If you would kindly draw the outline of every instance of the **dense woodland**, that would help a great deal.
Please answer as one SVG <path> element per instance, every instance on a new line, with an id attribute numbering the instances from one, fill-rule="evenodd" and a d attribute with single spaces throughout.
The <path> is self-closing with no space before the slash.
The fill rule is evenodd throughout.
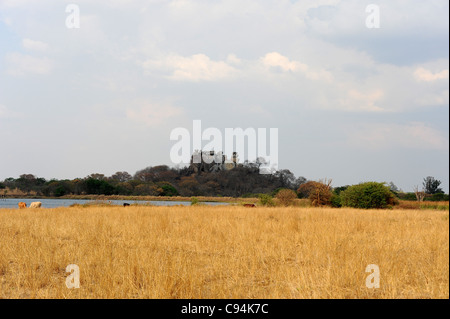
<path id="1" fill-rule="evenodd" d="M 17 178 L 8 178 L 0 183 L 0 195 L 5 196 L 13 195 L 19 192 L 23 195 L 34 196 L 57 197 L 68 195 L 113 195 L 138 196 L 142 195 L 159 196 L 201 196 L 256 197 L 260 194 L 266 194 L 274 196 L 280 189 L 292 189 L 300 198 L 308 196 L 300 191 L 302 186 L 309 182 L 305 177 L 297 177 L 290 171 L 286 169 L 278 170 L 271 174 L 260 174 L 257 164 L 238 164 L 234 169 L 214 172 L 193 172 L 190 167 L 173 168 L 163 165 L 148 167 L 138 171 L 133 176 L 127 172 L 118 172 L 108 177 L 103 174 L 95 173 L 83 178 L 78 178 L 71 180 L 50 180 L 30 174 L 24 174 Z M 448 200 L 448 196 L 439 188 L 440 182 L 432 177 L 427 177 L 423 182 L 424 193 L 426 193 L 425 200 Z M 389 186 L 392 191 L 399 199 L 416 200 L 416 193 L 403 193 L 392 182 Z M 337 194 L 349 186 L 341 186 L 330 189 Z"/>
<path id="2" fill-rule="evenodd" d="M 272 174 L 260 174 L 257 167 L 250 165 L 238 165 L 235 169 L 216 172 L 205 172 L 193 173 L 188 167 L 176 168 L 171 168 L 165 165 L 160 165 L 139 170 L 133 176 L 127 172 L 118 172 L 108 177 L 103 174 L 95 173 L 83 178 L 78 178 L 71 180 L 49 180 L 29 174 L 24 174 L 17 178 L 8 178 L 0 183 L 0 192 L 7 189 L 11 191 L 17 189 L 28 195 L 38 195 L 52 197 L 57 197 L 68 195 L 102 194 L 107 195 L 130 195 L 137 196 L 142 195 L 165 196 L 225 196 L 238 197 L 253 193 L 271 193 L 279 188 L 287 188 L 295 190 L 307 180 L 303 177 L 296 178 L 293 173 L 288 170 L 279 170 Z"/>

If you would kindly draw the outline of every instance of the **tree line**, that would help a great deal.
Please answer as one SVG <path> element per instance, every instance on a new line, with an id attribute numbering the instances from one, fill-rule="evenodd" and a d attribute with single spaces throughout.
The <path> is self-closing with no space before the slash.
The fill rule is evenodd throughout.
<path id="1" fill-rule="evenodd" d="M 98 173 L 91 174 L 83 178 L 67 179 L 60 180 L 56 179 L 47 180 L 32 174 L 23 174 L 16 178 L 7 178 L 0 183 L 0 193 L 10 193 L 18 189 L 26 195 L 30 195 L 50 197 L 59 197 L 67 195 L 114 195 L 137 196 L 145 195 L 150 196 L 219 196 L 240 197 L 258 193 L 271 193 L 280 188 L 296 189 L 307 180 L 303 177 L 296 178 L 292 172 L 286 169 L 278 170 L 271 174 L 260 174 L 257 166 L 250 164 L 241 164 L 233 169 L 216 172 L 200 172 L 194 175 L 189 167 L 170 167 L 166 165 L 161 165 L 145 168 L 132 175 L 127 172 L 117 172 L 111 176 Z"/>
<path id="2" fill-rule="evenodd" d="M 200 171 L 194 174 L 190 167 L 170 167 L 166 165 L 151 166 L 137 171 L 134 176 L 124 171 L 120 171 L 110 176 L 98 173 L 91 174 L 83 178 L 67 179 L 60 180 L 56 179 L 47 180 L 32 174 L 23 174 L 16 178 L 9 177 L 0 182 L 0 194 L 8 196 L 18 190 L 24 195 L 51 197 L 59 197 L 67 195 L 112 195 L 135 196 L 187 196 L 259 197 L 263 193 L 274 197 L 282 189 L 292 190 L 298 198 L 310 197 L 311 189 L 329 189 L 333 194 L 338 195 L 349 187 L 348 185 L 337 187 L 326 186 L 317 188 L 319 182 L 307 180 L 304 176 L 297 177 L 288 169 L 277 170 L 271 174 L 260 174 L 258 163 L 245 163 L 237 165 L 234 169 L 212 172 Z M 440 187 L 441 182 L 430 176 L 424 178 L 421 192 L 424 194 L 422 200 L 448 200 L 448 195 L 444 193 Z M 387 186 L 397 199 L 414 200 L 418 199 L 417 192 L 406 193 L 400 190 L 391 182 Z"/>

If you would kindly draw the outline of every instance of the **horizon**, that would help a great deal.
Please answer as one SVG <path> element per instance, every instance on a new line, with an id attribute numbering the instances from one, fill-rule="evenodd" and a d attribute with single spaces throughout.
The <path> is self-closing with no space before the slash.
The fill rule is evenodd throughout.
<path id="1" fill-rule="evenodd" d="M 431 2 L 413 1 L 320 0 L 315 1 L 275 0 L 259 1 L 153 0 L 76 1 L 72 2 L 17 0 L 0 1 L 0 134 L 2 138 L 0 158 L 0 181 L 29 174 L 49 180 L 83 178 L 95 173 L 110 176 L 119 171 L 133 174 L 147 167 L 162 165 L 176 167 L 170 153 L 176 142 L 169 137 L 177 127 L 193 132 L 193 121 L 201 120 L 203 129 L 212 128 L 224 133 L 227 128 L 276 128 L 278 132 L 278 170 L 288 169 L 297 177 L 302 176 L 309 180 L 332 179 L 335 187 L 370 181 L 393 183 L 401 190 L 409 193 L 429 175 L 441 181 L 443 192 L 449 194 L 449 2 L 441 0 Z"/>

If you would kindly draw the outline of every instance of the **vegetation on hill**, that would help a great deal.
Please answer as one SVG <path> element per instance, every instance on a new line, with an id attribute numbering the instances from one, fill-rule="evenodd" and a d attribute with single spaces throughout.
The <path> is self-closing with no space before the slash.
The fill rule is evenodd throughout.
<path id="1" fill-rule="evenodd" d="M 351 186 L 332 187 L 331 180 L 310 181 L 301 176 L 297 178 L 291 171 L 284 169 L 276 171 L 271 174 L 260 174 L 257 166 L 248 163 L 237 165 L 234 169 L 211 172 L 201 171 L 194 173 L 189 167 L 173 168 L 163 165 L 145 168 L 132 175 L 127 172 L 117 172 L 110 177 L 98 173 L 92 174 L 84 178 L 80 178 L 60 180 L 54 179 L 50 180 L 30 174 L 23 174 L 18 178 L 8 178 L 0 183 L 0 196 L 31 197 L 66 197 L 81 196 L 86 197 L 94 195 L 99 196 L 122 196 L 183 197 L 187 198 L 196 197 L 225 198 L 254 198 L 254 202 L 264 206 L 273 206 L 278 205 L 285 206 L 296 205 L 298 199 L 309 200 L 310 205 L 318 207 L 323 206 L 340 207 L 345 206 L 359 208 L 389 208 L 398 204 L 399 200 L 408 201 L 426 201 L 441 202 L 449 200 L 449 194 L 444 194 L 440 186 L 441 182 L 433 177 L 424 178 L 421 191 L 415 186 L 415 192 L 406 193 L 400 190 L 392 183 L 367 182 Z"/>

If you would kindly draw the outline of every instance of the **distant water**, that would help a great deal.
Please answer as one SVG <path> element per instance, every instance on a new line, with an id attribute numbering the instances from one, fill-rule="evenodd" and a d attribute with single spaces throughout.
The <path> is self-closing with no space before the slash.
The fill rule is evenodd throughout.
<path id="1" fill-rule="evenodd" d="M 190 206 L 192 202 L 186 201 L 146 201 L 124 200 L 98 201 L 89 200 L 73 199 L 35 199 L 5 198 L 0 198 L 0 208 L 18 208 L 18 202 L 25 202 L 28 208 L 32 202 L 41 202 L 43 208 L 47 208 L 68 207 L 74 204 L 83 204 L 91 202 L 102 202 L 109 203 L 109 201 L 113 205 L 123 206 L 123 203 L 136 204 L 148 204 L 158 206 L 170 206 L 179 205 Z M 222 205 L 229 205 L 229 203 L 219 202 L 201 202 L 204 204 L 213 206 Z"/>

